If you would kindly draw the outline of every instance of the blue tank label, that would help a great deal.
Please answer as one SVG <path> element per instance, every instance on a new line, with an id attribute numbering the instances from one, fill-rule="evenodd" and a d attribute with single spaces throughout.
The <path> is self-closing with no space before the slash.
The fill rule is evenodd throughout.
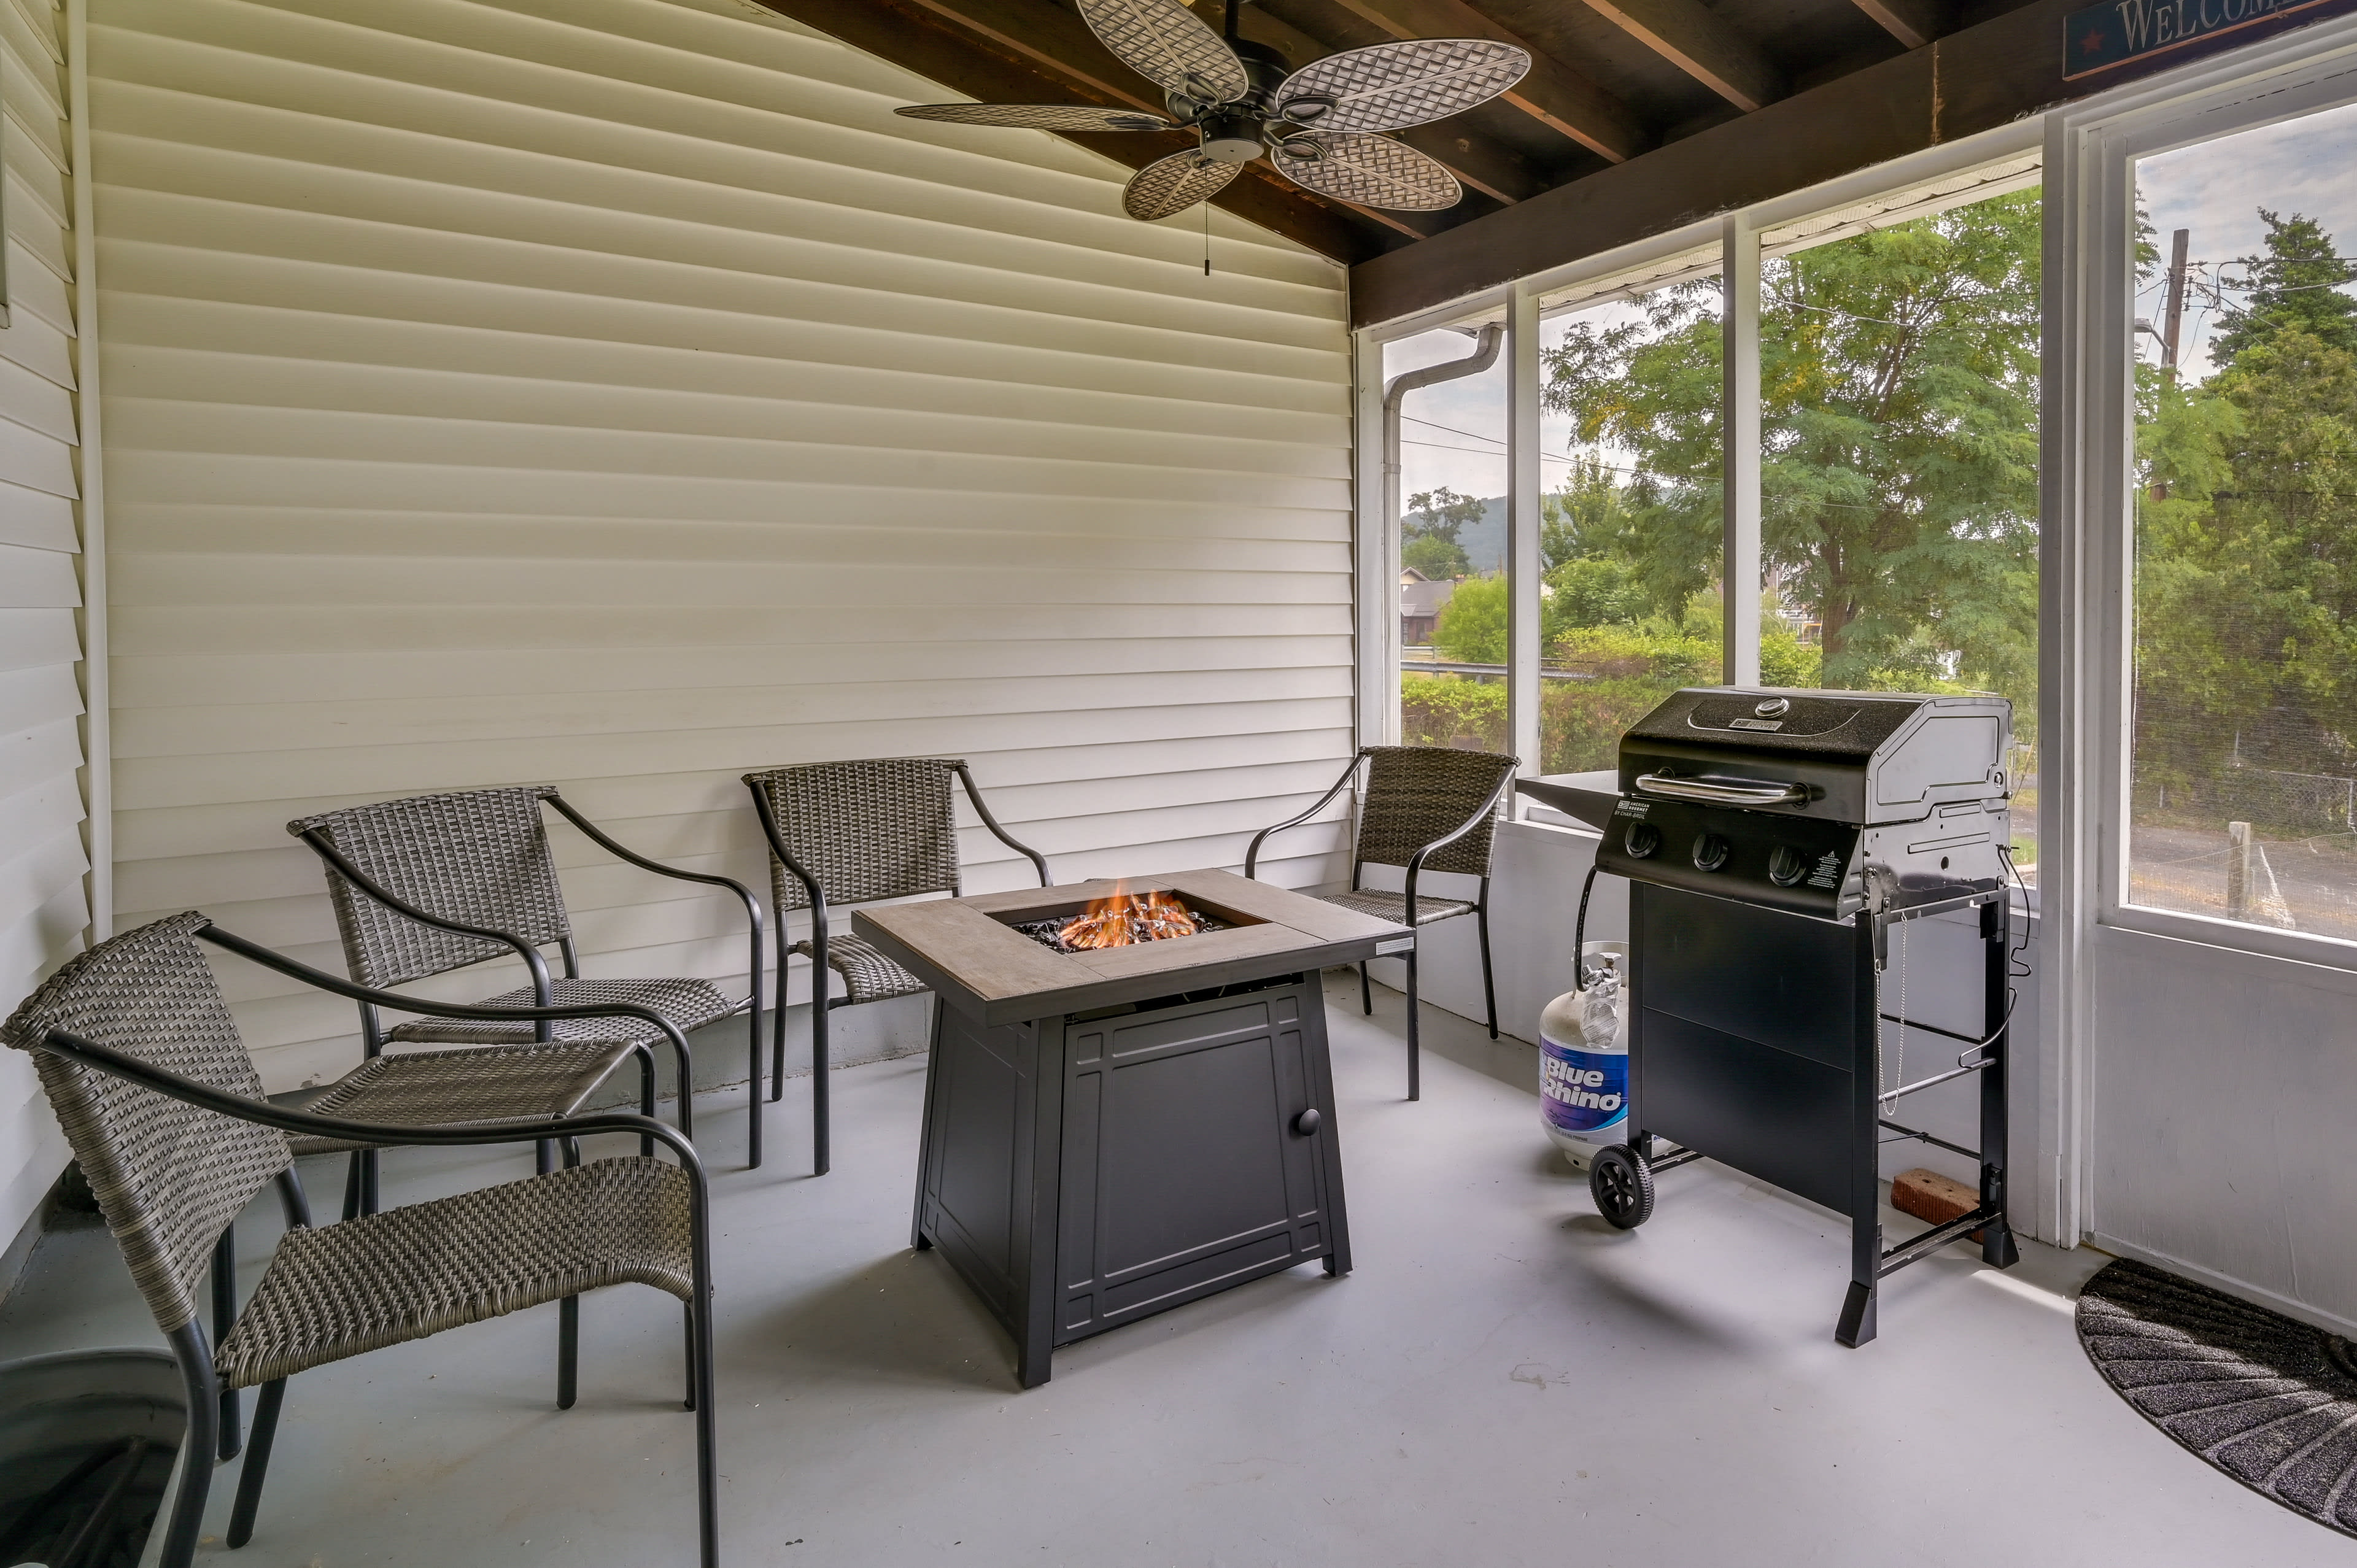
<path id="1" fill-rule="evenodd" d="M 1625 1120 L 1627 1113 L 1627 1054 L 1584 1051 L 1542 1039 L 1542 1090 L 1544 1112 L 1550 1127 L 1566 1133 L 1589 1137 Z"/>

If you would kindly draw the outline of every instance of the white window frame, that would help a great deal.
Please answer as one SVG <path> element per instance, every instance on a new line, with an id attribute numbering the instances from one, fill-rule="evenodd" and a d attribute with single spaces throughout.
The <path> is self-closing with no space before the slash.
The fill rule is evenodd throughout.
<path id="1" fill-rule="evenodd" d="M 1385 515 L 1382 443 L 1383 345 L 1439 328 L 1501 322 L 1507 326 L 1510 614 L 1508 674 L 1509 746 L 1525 776 L 1539 772 L 1539 547 L 1543 489 L 1539 461 L 1541 301 L 1553 295 L 1547 316 L 1715 273 L 1722 279 L 1728 365 L 1723 416 L 1730 428 L 1752 433 L 1745 459 L 1725 465 L 1724 667 L 1732 684 L 1757 684 L 1760 638 L 1760 482 L 1758 348 L 1760 259 L 2036 183 L 2045 138 L 2038 121 L 2026 120 L 1531 275 L 1354 333 L 1357 446 L 1354 568 L 1358 584 L 1358 724 L 1361 744 L 1396 744 L 1399 738 L 1398 520 Z"/>
<path id="2" fill-rule="evenodd" d="M 2040 769 L 2057 813 L 2041 849 L 2041 886 L 2072 943 L 2052 972 L 2070 974 L 2091 922 L 2357 973 L 2357 941 L 2136 905 L 2128 902 L 2129 703 L 2133 593 L 2132 475 L 2133 161 L 2143 156 L 2357 102 L 2357 16 L 2323 22 L 2049 116 L 2047 260 L 2049 278 L 2045 510 L 2050 524 L 2042 575 L 2041 683 L 2052 720 Z"/>

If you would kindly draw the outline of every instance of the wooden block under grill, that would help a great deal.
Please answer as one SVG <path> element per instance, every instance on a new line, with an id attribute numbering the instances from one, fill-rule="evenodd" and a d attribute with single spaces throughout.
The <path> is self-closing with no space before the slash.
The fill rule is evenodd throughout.
<path id="1" fill-rule="evenodd" d="M 1938 1225 L 1972 1212 L 1979 1204 L 1978 1190 L 1936 1172 L 1920 1167 L 1903 1172 L 1891 1182 L 1890 1201 L 1894 1208 Z"/>

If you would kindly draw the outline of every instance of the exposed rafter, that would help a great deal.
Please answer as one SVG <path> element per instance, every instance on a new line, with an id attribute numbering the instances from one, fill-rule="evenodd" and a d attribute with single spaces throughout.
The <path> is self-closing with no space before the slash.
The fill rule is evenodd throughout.
<path id="1" fill-rule="evenodd" d="M 1669 62 L 1739 109 L 1751 113 L 1786 95 L 1782 72 L 1754 45 L 1738 35 L 1696 0 L 1587 0 L 1591 7 Z"/>
<path id="2" fill-rule="evenodd" d="M 1909 49 L 1921 48 L 1953 29 L 1952 7 L 1943 0 L 1854 0 L 1859 9 Z"/>
<path id="3" fill-rule="evenodd" d="M 1567 64 L 1556 59 L 1463 0 L 1334 0 L 1342 9 L 1396 38 L 1440 37 L 1482 38 L 1520 46 L 1533 56 L 1531 73 L 1500 100 L 1612 162 L 1622 162 L 1646 149 L 1653 140 L 1628 107 Z"/>

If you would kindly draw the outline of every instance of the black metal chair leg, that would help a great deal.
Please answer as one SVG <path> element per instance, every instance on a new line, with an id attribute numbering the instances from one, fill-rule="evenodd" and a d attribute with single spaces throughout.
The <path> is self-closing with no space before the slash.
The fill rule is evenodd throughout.
<path id="1" fill-rule="evenodd" d="M 825 976 L 822 973 L 814 983 L 813 1004 L 813 1176 L 826 1175 L 831 1167 L 829 1082 L 830 1075 L 830 1009 L 825 993 Z"/>
<path id="2" fill-rule="evenodd" d="M 781 1100 L 785 1082 L 786 1024 L 786 1003 L 788 992 L 788 968 L 790 956 L 785 911 L 778 908 L 775 913 L 777 941 L 776 996 L 772 1013 L 772 1051 L 770 1098 L 772 1102 Z"/>
<path id="3" fill-rule="evenodd" d="M 361 1156 L 361 1215 L 373 1215 L 381 1210 L 381 1151 L 371 1149 L 362 1151 Z"/>
<path id="4" fill-rule="evenodd" d="M 656 1068 L 651 1047 L 640 1045 L 635 1051 L 640 1070 L 640 1112 L 651 1120 L 656 1116 L 658 1090 Z M 640 1134 L 640 1157 L 652 1158 L 655 1141 L 651 1134 Z"/>
<path id="5" fill-rule="evenodd" d="M 574 1406 L 577 1396 L 577 1376 L 580 1298 L 577 1294 L 560 1299 L 559 1356 L 557 1409 L 568 1410 Z M 563 1142 L 565 1168 L 576 1168 L 582 1161 L 577 1139 L 567 1137 Z"/>
<path id="6" fill-rule="evenodd" d="M 703 1568 L 717 1568 L 719 1557 L 716 1487 L 716 1414 L 714 1392 L 714 1356 L 709 1287 L 705 1277 L 696 1280 L 696 1298 L 689 1309 L 694 1327 L 694 1412 L 697 1449 L 697 1489 L 700 1559 Z"/>
<path id="7" fill-rule="evenodd" d="M 240 1477 L 226 1542 L 231 1548 L 242 1548 L 251 1539 L 284 1398 L 286 1380 L 281 1379 L 263 1384 L 258 1399 L 254 1422 Z"/>
<path id="8" fill-rule="evenodd" d="M 363 1182 L 361 1152 L 355 1150 L 348 1157 L 347 1173 L 341 1216 L 346 1221 L 360 1215 Z"/>
<path id="9" fill-rule="evenodd" d="M 219 1438 L 219 1389 L 209 1348 L 200 1326 L 192 1320 L 171 1331 L 167 1337 L 183 1379 L 188 1419 L 180 1458 L 180 1478 L 167 1519 L 161 1521 L 166 1534 L 158 1561 L 161 1568 L 190 1568 L 198 1541 L 214 1466 L 213 1455 Z"/>
<path id="10" fill-rule="evenodd" d="M 1362 1004 L 1362 1011 L 1365 1015 L 1371 1016 L 1372 1012 L 1371 986 L 1367 963 L 1362 961 L 1357 966 L 1361 985 Z"/>
<path id="11" fill-rule="evenodd" d="M 1476 910 L 1481 959 L 1489 1037 L 1495 1041 L 1499 1036 L 1499 1030 L 1489 928 L 1488 927 L 1486 899 Z"/>
<path id="12" fill-rule="evenodd" d="M 1420 1101 L 1420 1050 L 1418 1034 L 1417 952 L 1412 948 L 1405 956 L 1406 974 L 1406 1032 L 1408 1060 L 1408 1101 Z"/>
<path id="13" fill-rule="evenodd" d="M 214 1338 L 217 1342 L 226 1338 L 237 1317 L 234 1220 L 217 1238 L 210 1271 Z M 224 1462 L 236 1456 L 241 1447 L 240 1400 L 236 1390 L 224 1388 L 219 1393 L 220 1416 L 218 1440 L 218 1458 Z"/>
<path id="14" fill-rule="evenodd" d="M 696 1316 L 691 1305 L 683 1304 L 684 1326 L 684 1389 L 683 1408 L 693 1412 L 698 1407 L 697 1355 L 697 1326 Z"/>
<path id="15" fill-rule="evenodd" d="M 749 1005 L 748 1100 L 748 1168 L 758 1168 L 762 1161 L 763 1111 L 762 1055 L 759 976 L 756 971 L 754 993 Z"/>

